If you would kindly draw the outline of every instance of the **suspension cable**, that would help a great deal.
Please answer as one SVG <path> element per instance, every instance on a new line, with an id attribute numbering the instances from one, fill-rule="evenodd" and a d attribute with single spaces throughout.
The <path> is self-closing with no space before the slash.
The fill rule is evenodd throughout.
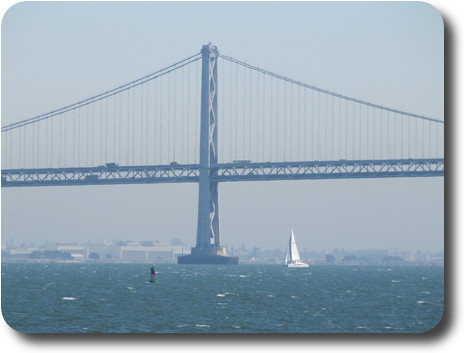
<path id="1" fill-rule="evenodd" d="M 72 110 L 77 109 L 90 104 L 109 97 L 120 93 L 167 74 L 171 72 L 179 69 L 196 61 L 201 59 L 200 53 L 198 53 L 174 64 L 150 74 L 125 84 L 78 102 L 49 112 L 14 123 L 3 126 L 1 130 L 3 132 L 53 117 Z"/>
<path id="2" fill-rule="evenodd" d="M 444 121 L 427 117 L 390 108 L 376 104 L 354 98 L 320 88 L 295 80 L 289 78 L 260 68 L 246 63 L 225 55 L 220 54 L 218 55 L 224 59 L 245 67 L 262 73 L 285 81 L 293 84 L 307 88 L 329 95 L 356 103 L 380 109 L 403 115 L 408 116 L 444 124 Z"/>

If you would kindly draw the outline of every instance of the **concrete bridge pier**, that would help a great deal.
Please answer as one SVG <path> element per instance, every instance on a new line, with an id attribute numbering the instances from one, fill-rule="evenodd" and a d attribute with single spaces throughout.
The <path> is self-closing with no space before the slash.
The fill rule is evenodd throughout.
<path id="1" fill-rule="evenodd" d="M 219 222 L 218 183 L 211 180 L 211 176 L 214 171 L 214 167 L 217 163 L 218 151 L 218 147 L 217 120 L 218 116 L 217 101 L 217 62 L 218 54 L 217 47 L 210 44 L 202 46 L 202 77 L 201 100 L 200 158 L 198 219 L 196 245 L 195 247 L 191 249 L 191 254 L 179 257 L 178 264 L 238 264 L 238 257 L 227 256 L 225 249 L 221 244 Z"/>

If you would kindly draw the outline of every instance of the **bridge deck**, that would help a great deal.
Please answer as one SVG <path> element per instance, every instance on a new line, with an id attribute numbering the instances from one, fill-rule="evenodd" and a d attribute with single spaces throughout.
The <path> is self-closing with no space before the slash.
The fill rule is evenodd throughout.
<path id="1" fill-rule="evenodd" d="M 444 175 L 444 159 L 399 159 L 395 160 L 352 160 L 297 162 L 275 162 L 255 163 L 247 162 L 218 164 L 211 167 L 211 179 L 218 182 L 247 181 L 294 180 L 313 179 L 383 178 L 400 177 L 431 177 Z M 114 165 L 83 168 L 51 168 L 29 169 L 10 169 L 2 170 L 2 187 L 53 186 L 96 185 L 131 184 L 199 182 L 199 164 L 172 164 L 168 165 L 146 166 L 120 166 Z"/>

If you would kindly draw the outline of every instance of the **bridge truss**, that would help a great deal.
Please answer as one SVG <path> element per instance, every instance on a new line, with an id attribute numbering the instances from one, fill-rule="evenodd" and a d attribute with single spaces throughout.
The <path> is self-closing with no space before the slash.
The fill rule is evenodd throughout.
<path id="1" fill-rule="evenodd" d="M 435 177 L 444 175 L 444 159 L 410 159 L 408 160 L 331 161 L 297 162 L 230 163 L 211 165 L 211 180 L 217 182 L 254 181 L 300 180 L 317 179 L 349 179 L 372 178 L 413 177 Z M 31 169 L 15 169 L 2 171 L 2 187 L 70 186 L 77 185 L 102 185 L 143 184 L 199 182 L 200 165 L 178 165 L 144 166 L 103 166 L 84 168 L 53 168 Z"/>

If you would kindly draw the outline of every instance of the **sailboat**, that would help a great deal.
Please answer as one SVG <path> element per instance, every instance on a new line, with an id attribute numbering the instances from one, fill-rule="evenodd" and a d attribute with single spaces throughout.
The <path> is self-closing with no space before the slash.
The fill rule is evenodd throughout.
<path id="1" fill-rule="evenodd" d="M 306 263 L 301 260 L 299 254 L 295 240 L 293 229 L 292 229 L 286 253 L 285 260 L 285 265 L 288 267 L 292 267 L 305 268 L 310 266 Z"/>

